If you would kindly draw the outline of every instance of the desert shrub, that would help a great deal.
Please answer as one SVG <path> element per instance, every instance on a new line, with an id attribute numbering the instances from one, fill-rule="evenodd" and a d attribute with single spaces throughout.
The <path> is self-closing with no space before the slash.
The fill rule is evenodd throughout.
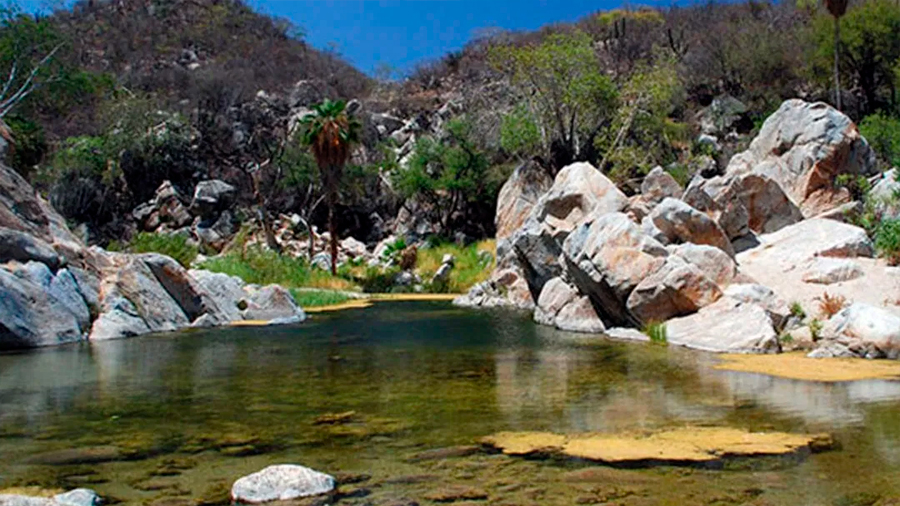
<path id="1" fill-rule="evenodd" d="M 881 112 L 865 117 L 859 124 L 860 133 L 864 136 L 878 155 L 880 161 L 888 167 L 895 166 L 900 167 L 900 118 L 892 117 Z"/>
<path id="2" fill-rule="evenodd" d="M 790 313 L 792 316 L 802 320 L 806 318 L 807 314 L 802 305 L 799 301 L 795 301 L 790 304 Z"/>
<path id="3" fill-rule="evenodd" d="M 892 219 L 882 221 L 875 231 L 875 247 L 879 254 L 887 260 L 890 265 L 900 265 L 900 219 Z"/>
<path id="4" fill-rule="evenodd" d="M 824 327 L 824 323 L 818 319 L 813 319 L 809 324 L 809 328 L 811 336 L 814 341 L 818 341 L 822 338 L 821 334 Z"/>
<path id="5" fill-rule="evenodd" d="M 820 315 L 826 319 L 830 318 L 845 308 L 848 303 L 845 297 L 840 295 L 830 295 L 827 291 L 820 297 L 816 298 L 819 308 Z"/>
<path id="6" fill-rule="evenodd" d="M 133 253 L 159 253 L 173 258 L 186 268 L 189 268 L 198 255 L 199 251 L 198 247 L 189 243 L 188 239 L 185 235 L 179 234 L 165 234 L 139 233 L 133 237 L 126 247 L 127 250 Z"/>

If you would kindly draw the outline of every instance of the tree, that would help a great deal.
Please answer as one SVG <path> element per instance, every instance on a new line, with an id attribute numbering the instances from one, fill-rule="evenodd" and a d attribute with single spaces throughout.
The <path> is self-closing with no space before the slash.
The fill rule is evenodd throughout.
<path id="1" fill-rule="evenodd" d="M 347 112 L 346 102 L 326 100 L 314 107 L 312 113 L 305 116 L 300 122 L 303 128 L 302 143 L 310 147 L 318 165 L 324 186 L 328 208 L 328 225 L 331 242 L 330 246 L 332 259 L 331 266 L 332 274 L 336 274 L 337 262 L 337 233 L 334 214 L 344 167 L 350 157 L 352 144 L 359 141 L 360 123 Z"/>
<path id="2" fill-rule="evenodd" d="M 569 34 L 551 34 L 537 45 L 498 45 L 491 48 L 489 57 L 494 67 L 507 74 L 516 88 L 531 117 L 535 119 L 540 131 L 543 150 L 550 156 L 551 164 L 558 169 L 576 160 L 586 159 L 593 146 L 593 140 L 611 117 L 616 97 L 615 87 L 600 67 L 590 37 L 582 31 Z"/>
<path id="3" fill-rule="evenodd" d="M 44 86 L 60 79 L 58 66 L 54 59 L 64 44 L 48 20 L 43 20 L 21 13 L 15 6 L 7 6 L 0 9 L 0 68 L 8 69 L 0 87 L 0 120 L 7 115 L 30 95 Z"/>
<path id="4" fill-rule="evenodd" d="M 421 211 L 427 213 L 430 222 L 439 225 L 439 233 L 446 234 L 452 229 L 452 221 L 457 218 L 464 224 L 480 224 L 482 220 L 474 216 L 479 204 L 488 205 L 492 213 L 494 208 L 492 200 L 499 188 L 499 182 L 493 180 L 488 173 L 490 165 L 486 156 L 474 145 L 471 124 L 462 118 L 456 118 L 447 123 L 445 138 L 438 140 L 423 136 L 417 143 L 408 167 L 394 172 L 394 186 L 404 199 L 418 198 L 423 205 Z M 482 229 L 481 235 L 490 231 Z"/>
<path id="5" fill-rule="evenodd" d="M 848 0 L 824 0 L 825 6 L 834 19 L 834 75 L 835 97 L 835 107 L 840 110 L 842 107 L 841 100 L 840 69 L 840 18 L 843 17 L 847 10 Z"/>

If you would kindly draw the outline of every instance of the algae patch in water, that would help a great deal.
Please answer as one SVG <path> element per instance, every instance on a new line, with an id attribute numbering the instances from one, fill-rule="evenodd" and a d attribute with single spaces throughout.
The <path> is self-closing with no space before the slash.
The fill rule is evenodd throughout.
<path id="1" fill-rule="evenodd" d="M 893 361 L 878 361 L 850 358 L 837 358 L 819 359 L 807 358 L 803 353 L 788 353 L 775 355 L 721 355 L 722 362 L 714 367 L 719 370 L 756 373 L 790 379 L 825 382 L 842 382 L 881 379 L 900 379 L 900 363 Z"/>
<path id="2" fill-rule="evenodd" d="M 540 432 L 502 432 L 482 439 L 482 444 L 499 449 L 505 454 L 523 456 L 549 454 L 616 464 L 651 462 L 680 463 L 697 463 L 717 461 L 727 457 L 743 457 L 788 455 L 803 451 L 829 449 L 833 444 L 830 436 L 781 433 L 777 432 L 752 432 L 734 428 L 690 427 L 650 433 L 596 434 L 563 435 Z"/>

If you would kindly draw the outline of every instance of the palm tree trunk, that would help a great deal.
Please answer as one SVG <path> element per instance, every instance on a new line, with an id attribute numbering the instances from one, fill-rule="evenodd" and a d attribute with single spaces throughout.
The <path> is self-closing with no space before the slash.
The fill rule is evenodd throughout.
<path id="1" fill-rule="evenodd" d="M 330 186 L 327 191 L 328 197 L 328 224 L 330 239 L 331 261 L 331 269 L 332 275 L 337 275 L 336 268 L 338 253 L 338 244 L 337 233 L 334 214 L 336 203 L 336 192 L 332 185 L 328 185 Z"/>
<path id="2" fill-rule="evenodd" d="M 835 106 L 839 111 L 842 107 L 841 100 L 840 76 L 839 65 L 840 32 L 840 18 L 836 16 L 834 18 L 834 32 L 835 30 L 834 39 L 834 74 L 835 96 Z"/>

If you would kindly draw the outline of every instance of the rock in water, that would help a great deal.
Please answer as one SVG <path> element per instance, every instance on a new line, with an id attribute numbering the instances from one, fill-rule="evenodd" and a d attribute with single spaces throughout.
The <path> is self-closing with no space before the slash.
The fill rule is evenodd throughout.
<path id="1" fill-rule="evenodd" d="M 711 352 L 744 353 L 775 353 L 780 349 L 773 323 L 765 309 L 755 304 L 742 302 L 728 297 L 723 297 L 717 302 L 704 308 L 692 315 L 667 321 L 666 326 L 668 343 Z"/>
<path id="2" fill-rule="evenodd" d="M 333 477 L 299 465 L 275 465 L 266 468 L 261 471 L 239 479 L 233 485 L 231 494 L 234 501 L 243 503 L 258 504 L 276 501 L 284 501 L 330 493 L 335 489 L 336 483 Z"/>
<path id="3" fill-rule="evenodd" d="M 102 500 L 97 493 L 89 489 L 80 488 L 54 496 L 53 500 L 57 503 L 63 506 L 98 506 L 102 504 Z"/>
<path id="4" fill-rule="evenodd" d="M 900 316 L 878 307 L 860 303 L 856 303 L 839 312 L 827 321 L 822 331 L 823 343 L 827 345 L 832 342 L 845 346 L 855 355 L 870 358 L 878 358 L 885 357 L 895 359 L 900 357 Z"/>

